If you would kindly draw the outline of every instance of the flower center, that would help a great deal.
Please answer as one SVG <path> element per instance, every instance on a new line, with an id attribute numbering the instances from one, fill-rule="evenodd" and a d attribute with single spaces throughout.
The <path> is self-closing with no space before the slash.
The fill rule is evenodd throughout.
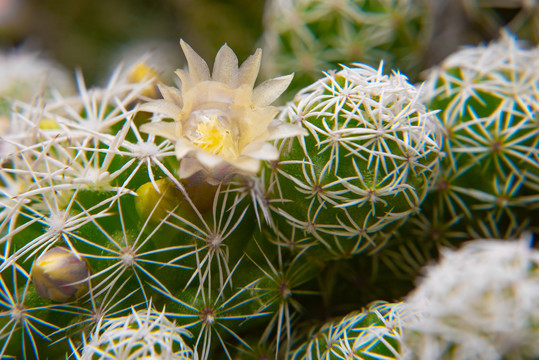
<path id="1" fill-rule="evenodd" d="M 221 122 L 217 115 L 211 115 L 207 116 L 200 116 L 194 135 L 191 139 L 192 143 L 202 149 L 214 155 L 218 155 L 228 159 L 235 159 L 239 157 L 239 152 L 236 137 L 232 130 Z"/>

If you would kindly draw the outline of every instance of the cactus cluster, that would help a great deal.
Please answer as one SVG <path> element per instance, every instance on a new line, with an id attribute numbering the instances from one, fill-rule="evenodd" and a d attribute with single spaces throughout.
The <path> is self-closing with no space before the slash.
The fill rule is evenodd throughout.
<path id="1" fill-rule="evenodd" d="M 190 45 L 180 41 L 188 66 L 177 71 L 177 86 L 164 85 L 158 78 L 159 71 L 142 62 L 116 69 L 105 87 L 87 87 L 81 71 L 76 71 L 77 92 L 51 91 L 29 99 L 9 99 L 10 114 L 0 132 L 0 359 L 294 359 L 507 359 L 539 358 L 537 299 L 539 295 L 538 254 L 527 231 L 535 231 L 539 185 L 539 94 L 538 50 L 524 48 L 506 32 L 498 42 L 459 51 L 432 70 L 426 83 L 414 86 L 403 73 L 356 62 L 321 74 L 281 108 L 274 104 L 292 82 L 291 74 L 256 83 L 263 52 L 257 50 L 241 64 L 227 44 L 218 51 L 212 70 Z M 412 1 L 300 2 L 311 27 L 333 34 L 331 28 L 371 33 L 367 26 L 340 22 L 403 6 L 411 11 Z M 421 267 L 441 254 L 441 263 L 430 266 L 414 291 L 410 292 Z M 322 16 L 330 5 L 348 15 L 339 19 Z M 485 237 L 458 250 L 441 250 L 442 246 L 460 247 L 460 241 Z M 409 46 L 393 39 L 384 51 L 397 44 Z M 311 54 L 326 62 L 323 51 Z M 418 34 L 408 34 L 418 44 Z"/>
<path id="2" fill-rule="evenodd" d="M 465 240 L 485 238 L 518 238 L 524 230 L 537 228 L 537 219 L 539 154 L 538 150 L 539 140 L 537 113 L 539 109 L 537 48 L 526 49 L 512 36 L 504 31 L 500 39 L 487 45 L 462 49 L 446 59 L 441 65 L 433 69 L 424 85 L 423 100 L 429 109 L 438 109 L 443 141 L 439 176 L 421 207 L 422 211 L 412 216 L 402 228 L 392 246 L 381 258 L 393 267 L 396 274 L 408 273 L 414 278 L 422 266 L 435 257 L 441 246 L 455 247 Z"/>

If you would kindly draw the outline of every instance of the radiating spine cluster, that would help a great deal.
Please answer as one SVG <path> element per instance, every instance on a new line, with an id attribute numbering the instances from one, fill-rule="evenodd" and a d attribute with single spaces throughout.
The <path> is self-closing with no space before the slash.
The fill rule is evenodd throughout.
<path id="1" fill-rule="evenodd" d="M 197 354 L 186 344 L 184 339 L 192 336 L 188 331 L 167 319 L 165 310 L 158 312 L 151 307 L 146 310 L 138 311 L 132 310 L 131 314 L 125 316 L 108 318 L 97 328 L 84 345 L 81 355 L 76 349 L 74 355 L 76 359 L 101 359 L 120 358 L 128 360 L 147 359 L 160 359 L 193 360 L 198 359 Z"/>

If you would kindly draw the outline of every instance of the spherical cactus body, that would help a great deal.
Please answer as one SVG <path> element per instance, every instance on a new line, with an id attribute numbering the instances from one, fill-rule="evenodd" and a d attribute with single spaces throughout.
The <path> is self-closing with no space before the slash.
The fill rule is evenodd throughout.
<path id="1" fill-rule="evenodd" d="M 452 55 L 432 71 L 425 85 L 425 100 L 431 110 L 438 109 L 444 135 L 443 151 L 445 155 L 441 164 L 442 171 L 432 193 L 425 203 L 424 215 L 431 220 L 431 224 L 438 224 L 438 231 L 433 227 L 435 237 L 441 235 L 448 244 L 458 242 L 459 238 L 503 237 L 508 238 L 518 236 L 532 220 L 534 204 L 539 200 L 537 193 L 539 189 L 539 128 L 536 114 L 539 109 L 539 98 L 535 87 L 539 79 L 538 48 L 525 49 L 509 33 L 503 33 L 500 39 L 487 45 L 464 49 Z"/>
<path id="2" fill-rule="evenodd" d="M 336 320 L 330 321 L 319 328 L 315 328 L 307 341 L 303 343 L 293 352 L 291 359 L 310 359 L 315 360 L 333 358 L 369 358 L 399 359 L 403 354 L 401 325 L 406 317 L 406 312 L 402 303 L 392 303 L 377 302 L 369 305 L 366 309 L 348 314 Z"/>
<path id="3" fill-rule="evenodd" d="M 382 246 L 387 237 L 383 232 L 391 232 L 397 224 L 418 209 L 432 183 L 436 180 L 439 158 L 439 142 L 436 119 L 419 100 L 419 91 L 401 74 L 382 75 L 383 70 L 358 64 L 328 74 L 322 79 L 301 91 L 282 113 L 290 122 L 300 124 L 309 131 L 309 136 L 283 142 L 281 146 L 282 155 L 278 162 L 271 163 L 268 170 L 269 178 L 267 185 L 273 193 L 279 219 L 277 230 L 299 245 L 303 242 L 317 243 L 327 250 L 329 256 L 344 257 Z"/>

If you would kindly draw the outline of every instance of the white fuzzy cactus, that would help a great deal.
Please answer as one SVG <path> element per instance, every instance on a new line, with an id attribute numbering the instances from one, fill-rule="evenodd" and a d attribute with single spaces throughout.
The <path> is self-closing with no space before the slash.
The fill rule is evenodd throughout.
<path id="1" fill-rule="evenodd" d="M 188 331 L 167 318 L 164 310 L 159 312 L 150 307 L 146 310 L 132 311 L 130 315 L 119 317 L 108 318 L 93 332 L 84 347 L 81 354 L 76 353 L 75 358 L 82 360 L 119 358 L 127 360 L 152 359 L 159 360 L 198 360 L 197 354 L 185 343 L 185 339 L 192 336 Z"/>
<path id="2" fill-rule="evenodd" d="M 505 241 L 494 239 L 471 241 L 458 251 L 444 250 L 439 264 L 428 267 L 418 287 L 406 299 L 407 306 L 412 312 L 416 312 L 417 319 L 408 321 L 404 326 L 405 342 L 412 350 L 411 359 L 452 359 L 456 360 L 473 359 L 491 360 L 498 359 L 531 359 L 539 357 L 539 308 L 536 303 L 539 298 L 539 250 L 531 248 L 531 238 L 528 234 L 519 240 Z"/>

